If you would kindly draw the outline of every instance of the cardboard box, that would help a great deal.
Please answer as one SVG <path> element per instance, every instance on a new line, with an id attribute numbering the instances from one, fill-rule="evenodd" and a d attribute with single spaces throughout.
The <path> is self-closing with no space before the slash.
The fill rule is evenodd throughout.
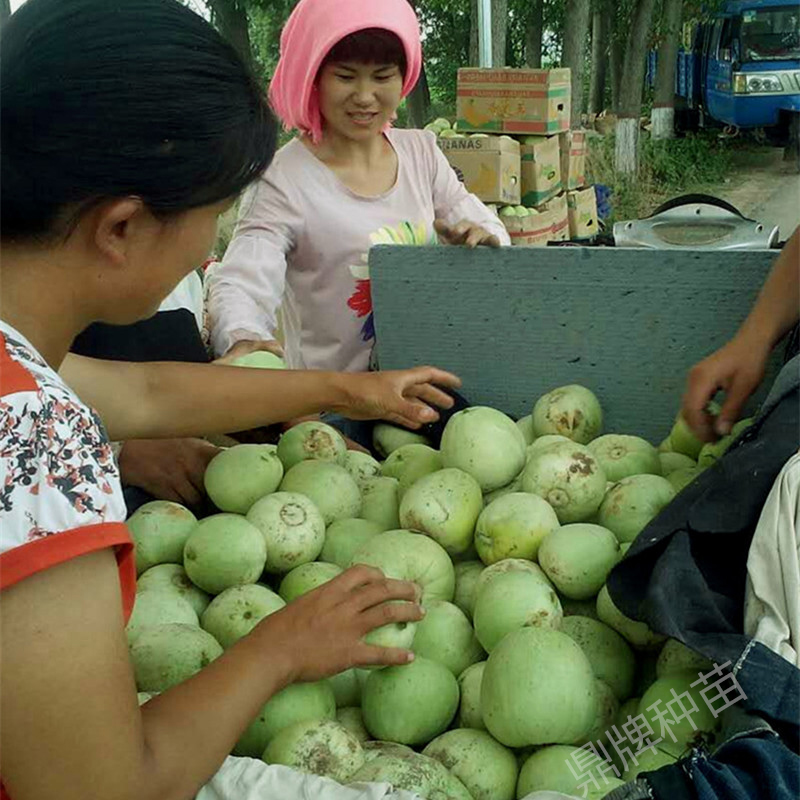
<path id="1" fill-rule="evenodd" d="M 560 149 L 559 136 L 550 137 L 527 137 L 521 146 L 521 187 L 522 203 L 529 207 L 538 206 L 560 193 L 562 189 L 562 179 L 560 163 Z"/>
<path id="2" fill-rule="evenodd" d="M 535 213 L 525 217 L 501 217 L 514 246 L 545 246 L 552 241 L 569 241 L 569 229 L 567 200 L 566 195 L 562 194 L 539 206 Z"/>
<path id="3" fill-rule="evenodd" d="M 551 241 L 569 241 L 570 235 L 568 208 L 567 198 L 566 194 L 562 193 L 545 204 L 541 207 L 544 212 L 550 215 L 551 221 Z"/>
<path id="4" fill-rule="evenodd" d="M 560 150 L 561 176 L 564 189 L 571 191 L 586 186 L 586 164 L 588 144 L 585 131 L 569 131 L 559 135 L 560 143 Z"/>
<path id="5" fill-rule="evenodd" d="M 458 127 L 459 131 L 472 131 L 510 133 L 528 135 L 548 135 L 569 130 L 571 94 L 571 71 L 565 68 L 549 70 L 519 69 L 489 69 L 463 68 L 458 70 L 457 93 L 457 107 Z"/>
<path id="6" fill-rule="evenodd" d="M 552 217 L 549 213 L 537 213 L 524 217 L 501 217 L 511 240 L 512 246 L 545 246 L 551 241 L 553 232 Z"/>
<path id="7" fill-rule="evenodd" d="M 484 202 L 516 205 L 520 203 L 520 174 L 521 168 L 519 143 L 509 138 L 490 136 L 483 138 L 438 138 L 438 144 L 451 165 L 456 171 L 468 190 Z"/>
<path id="8" fill-rule="evenodd" d="M 570 235 L 571 239 L 579 239 L 588 238 L 598 233 L 598 221 L 596 195 L 593 186 L 585 189 L 567 193 L 567 199 Z"/>

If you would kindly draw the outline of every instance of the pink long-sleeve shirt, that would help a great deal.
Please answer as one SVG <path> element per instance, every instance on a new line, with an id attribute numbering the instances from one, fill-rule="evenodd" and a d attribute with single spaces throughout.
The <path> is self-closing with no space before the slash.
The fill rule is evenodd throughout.
<path id="1" fill-rule="evenodd" d="M 506 230 L 497 217 L 463 186 L 436 144 L 435 135 L 425 131 L 392 129 L 386 134 L 398 157 L 398 175 L 394 187 L 380 196 L 364 197 L 353 192 L 297 139 L 280 149 L 268 170 L 243 196 L 235 234 L 222 261 L 209 275 L 208 301 L 212 343 L 216 353 L 221 355 L 240 339 L 274 339 L 279 306 L 283 325 L 287 363 L 291 368 L 357 371 L 367 369 L 374 338 L 367 254 L 373 243 L 423 244 L 436 241 L 432 222 L 438 218 L 451 225 L 466 219 L 482 226 L 506 245 L 510 243 Z"/>

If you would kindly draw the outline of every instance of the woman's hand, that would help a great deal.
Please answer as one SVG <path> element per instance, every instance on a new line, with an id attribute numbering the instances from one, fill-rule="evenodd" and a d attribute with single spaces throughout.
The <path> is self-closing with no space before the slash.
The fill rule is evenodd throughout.
<path id="1" fill-rule="evenodd" d="M 462 245 L 472 249 L 479 246 L 486 246 L 496 248 L 501 247 L 499 239 L 477 224 L 467 221 L 463 221 L 451 226 L 440 220 L 435 220 L 434 227 L 442 242 L 451 245 Z"/>
<path id="2" fill-rule="evenodd" d="M 344 403 L 336 406 L 332 410 L 352 419 L 383 419 L 413 430 L 438 419 L 438 414 L 431 406 L 447 409 L 453 406 L 453 398 L 437 387 L 458 389 L 461 384 L 460 379 L 452 374 L 433 367 L 425 366 L 407 370 L 366 373 L 352 373 L 338 376 L 346 399 Z"/>
<path id="3" fill-rule="evenodd" d="M 205 494 L 203 477 L 208 464 L 222 450 L 206 441 L 195 438 L 132 440 L 125 441 L 119 455 L 119 464 L 122 483 L 143 489 L 157 499 L 171 501 L 195 508 L 199 507 Z"/>
<path id="4" fill-rule="evenodd" d="M 282 346 L 277 340 L 240 340 L 233 345 L 222 357 L 214 360 L 213 364 L 226 365 L 230 365 L 236 358 L 250 354 L 254 352 L 265 351 L 270 352 L 282 358 L 284 357 L 284 351 Z"/>
<path id="5" fill-rule="evenodd" d="M 287 683 L 317 681 L 353 667 L 408 664 L 413 659 L 413 653 L 404 649 L 367 645 L 362 638 L 375 628 L 388 624 L 419 621 L 424 613 L 419 603 L 419 589 L 414 583 L 386 578 L 379 569 L 360 564 L 349 569 L 329 582 L 295 599 L 283 609 L 270 615 L 259 624 L 253 634 L 263 637 L 269 649 L 268 658 L 286 658 Z"/>
<path id="6" fill-rule="evenodd" d="M 767 344 L 741 337 L 736 337 L 721 348 L 693 367 L 689 372 L 687 386 L 683 401 L 682 414 L 696 435 L 703 441 L 712 441 L 729 433 L 734 423 L 740 418 L 743 406 L 763 379 L 771 349 Z M 726 396 L 719 416 L 715 418 L 708 414 L 706 409 L 709 402 L 719 390 L 724 391 Z"/>

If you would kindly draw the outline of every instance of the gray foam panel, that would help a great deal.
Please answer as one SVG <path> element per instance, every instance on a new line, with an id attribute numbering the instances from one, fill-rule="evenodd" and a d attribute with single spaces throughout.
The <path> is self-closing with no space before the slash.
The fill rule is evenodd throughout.
<path id="1" fill-rule="evenodd" d="M 665 251 L 613 248 L 487 248 L 379 246 L 371 250 L 370 265 L 379 363 L 384 370 L 428 363 L 457 372 L 464 381 L 463 392 L 471 403 L 494 406 L 516 417 L 529 414 L 534 400 L 552 388 L 571 383 L 581 383 L 596 392 L 605 411 L 605 431 L 635 434 L 657 443 L 667 435 L 679 408 L 689 367 L 729 340 L 748 313 L 777 255 L 774 251 L 726 252 Z M 779 362 L 777 352 L 767 378 L 750 405 L 751 410 L 762 399 Z"/>

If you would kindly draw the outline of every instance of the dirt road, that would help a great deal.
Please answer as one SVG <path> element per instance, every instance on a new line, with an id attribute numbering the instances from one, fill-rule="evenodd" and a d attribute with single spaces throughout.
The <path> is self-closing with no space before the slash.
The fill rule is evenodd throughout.
<path id="1" fill-rule="evenodd" d="M 800 224 L 800 175 L 790 171 L 788 164 L 783 161 L 782 151 L 778 149 L 766 150 L 758 165 L 745 168 L 739 167 L 728 183 L 717 188 L 714 194 L 731 203 L 747 216 L 760 222 L 779 226 L 781 239 L 787 239 Z"/>

